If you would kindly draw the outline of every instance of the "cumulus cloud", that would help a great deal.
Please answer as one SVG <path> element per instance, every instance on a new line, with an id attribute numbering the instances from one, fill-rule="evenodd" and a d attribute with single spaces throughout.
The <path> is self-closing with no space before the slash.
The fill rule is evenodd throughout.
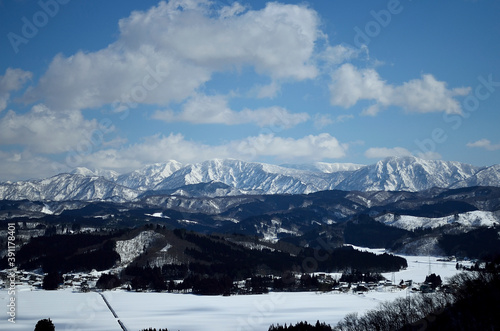
<path id="1" fill-rule="evenodd" d="M 51 160 L 46 157 L 34 154 L 28 151 L 0 151 L 0 181 L 24 180 L 29 179 L 47 177 L 53 175 L 58 169 Z"/>
<path id="2" fill-rule="evenodd" d="M 278 137 L 272 134 L 263 134 L 238 140 L 229 141 L 219 145 L 209 145 L 186 139 L 182 134 L 158 135 L 151 136 L 138 143 L 118 149 L 105 149 L 82 157 L 81 162 L 78 166 L 87 166 L 91 168 L 123 170 L 123 171 L 135 169 L 145 164 L 159 162 L 169 159 L 174 159 L 184 163 L 197 162 L 215 158 L 235 158 L 245 160 L 254 160 L 260 157 L 270 157 L 282 160 L 304 159 L 317 160 L 328 158 L 340 158 L 345 156 L 348 148 L 348 144 L 342 144 L 336 138 L 324 133 L 316 136 L 310 135 L 298 139 Z"/>
<path id="3" fill-rule="evenodd" d="M 327 46 L 318 56 L 318 58 L 324 61 L 327 65 L 334 66 L 339 65 L 347 61 L 358 57 L 361 51 L 365 50 L 365 48 L 360 49 L 340 44 L 340 45 L 331 46 Z"/>
<path id="4" fill-rule="evenodd" d="M 130 108 L 138 103 L 166 105 L 171 102 L 184 100 L 203 84 L 211 79 L 212 73 L 250 66 L 259 74 L 269 76 L 274 81 L 283 80 L 302 80 L 316 77 L 318 73 L 312 59 L 315 42 L 318 37 L 319 19 L 316 12 L 304 5 L 290 5 L 270 2 L 262 10 L 248 10 L 237 3 L 214 11 L 208 1 L 198 0 L 172 0 L 168 2 L 161 2 L 147 11 L 136 11 L 119 22 L 120 34 L 118 40 L 104 49 L 94 52 L 80 52 L 68 57 L 61 55 L 56 56 L 36 87 L 24 94 L 27 101 L 43 100 L 52 108 L 63 109 L 67 108 L 80 109 L 96 107 L 111 103 Z"/>
<path id="5" fill-rule="evenodd" d="M 241 155 L 266 156 L 271 156 L 280 159 L 301 159 L 316 160 L 336 158 L 341 158 L 345 156 L 348 148 L 348 144 L 341 144 L 338 140 L 327 133 L 323 133 L 318 135 L 309 135 L 298 139 L 277 137 L 271 134 L 264 134 L 254 137 L 248 137 L 238 142 L 233 142 L 232 145 L 235 151 Z"/>
<path id="6" fill-rule="evenodd" d="M 0 119 L 0 145 L 22 145 L 28 150 L 39 153 L 50 154 L 65 152 L 87 141 L 101 139 L 103 137 L 92 137 L 93 133 L 97 130 L 102 133 L 99 123 L 95 120 L 85 120 L 79 111 L 62 111 L 56 112 L 41 104 L 34 106 L 28 113 L 19 115 L 12 111 L 8 111 L 3 118 Z M 111 126 L 104 128 L 105 131 L 112 130 Z"/>
<path id="7" fill-rule="evenodd" d="M 443 158 L 441 154 L 437 152 L 433 151 L 421 152 L 423 151 L 414 151 L 413 155 L 419 158 L 429 160 L 440 160 Z"/>
<path id="8" fill-rule="evenodd" d="M 326 126 L 336 123 L 342 123 L 346 121 L 354 118 L 354 116 L 349 114 L 345 114 L 339 115 L 334 118 L 329 114 L 316 114 L 314 117 L 314 124 L 317 129 L 321 129 L 325 127 Z"/>
<path id="9" fill-rule="evenodd" d="M 267 85 L 257 85 L 255 89 L 255 93 L 257 98 L 273 98 L 277 96 L 281 89 L 281 85 L 278 82 L 274 81 Z"/>
<path id="10" fill-rule="evenodd" d="M 370 158 L 374 158 L 378 159 L 396 156 L 408 156 L 412 155 L 412 153 L 406 149 L 401 147 L 388 148 L 382 147 L 373 147 L 365 151 L 365 157 Z"/>
<path id="11" fill-rule="evenodd" d="M 32 78 L 32 73 L 30 72 L 19 69 L 7 68 L 7 69 L 4 75 L 0 77 L 0 111 L 1 111 L 7 108 L 7 104 L 10 98 L 11 92 L 20 90 L 25 83 Z"/>
<path id="12" fill-rule="evenodd" d="M 480 139 L 480 140 L 473 142 L 467 143 L 466 145 L 467 147 L 476 148 L 480 148 L 485 149 L 491 151 L 500 150 L 500 143 L 498 144 L 493 144 L 490 140 L 486 139 Z"/>
<path id="13" fill-rule="evenodd" d="M 198 124 L 222 124 L 231 125 L 249 123 L 254 123 L 260 127 L 271 126 L 286 129 L 294 126 L 309 119 L 308 113 L 300 113 L 294 114 L 283 108 L 278 106 L 255 109 L 256 110 L 244 109 L 240 111 L 234 111 L 229 108 L 227 97 L 220 95 L 209 96 L 205 95 L 196 95 L 188 100 L 185 104 L 181 112 L 177 113 L 170 110 L 158 111 L 153 114 L 153 118 L 169 122 L 186 122 Z"/>
<path id="14" fill-rule="evenodd" d="M 367 158 L 381 159 L 389 157 L 408 156 L 414 156 L 422 159 L 433 160 L 442 159 L 442 157 L 439 153 L 432 151 L 424 152 L 416 150 L 411 152 L 405 148 L 401 147 L 385 148 L 387 147 L 374 147 L 366 150 L 364 154 Z"/>
<path id="15" fill-rule="evenodd" d="M 353 106 L 360 100 L 370 100 L 376 103 L 364 110 L 363 114 L 368 115 L 375 115 L 383 108 L 390 106 L 396 106 L 404 108 L 408 111 L 421 113 L 436 112 L 444 112 L 450 114 L 460 114 L 462 111 L 460 104 L 455 98 L 457 96 L 463 96 L 469 94 L 470 88 L 460 88 L 448 89 L 445 82 L 436 80 L 433 75 L 425 74 L 419 79 L 414 79 L 397 86 L 389 84 L 381 78 L 377 72 L 373 69 L 359 69 L 351 64 L 344 64 L 332 74 L 332 81 L 329 87 L 331 95 L 330 101 L 332 105 L 342 106 L 347 108 Z"/>
<path id="16" fill-rule="evenodd" d="M 80 164 L 72 164 L 72 166 L 79 166 L 84 165 L 92 168 L 105 169 L 114 169 L 118 171 L 127 171 L 136 169 L 146 164 L 163 162 L 169 159 L 177 160 L 184 163 L 200 161 L 216 157 L 226 158 L 230 156 L 227 146 L 209 146 L 196 141 L 187 140 L 182 134 L 171 134 L 167 136 L 158 134 L 156 135 L 143 138 L 141 142 L 136 143 L 120 148 L 103 149 L 89 155 L 82 156 Z M 73 157 L 66 162 L 69 163 L 73 162 Z"/>

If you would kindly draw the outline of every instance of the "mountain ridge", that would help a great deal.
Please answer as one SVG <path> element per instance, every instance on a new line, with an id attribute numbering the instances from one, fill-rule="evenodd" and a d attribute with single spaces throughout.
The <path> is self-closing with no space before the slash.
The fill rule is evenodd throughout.
<path id="1" fill-rule="evenodd" d="M 482 167 L 451 161 L 426 160 L 413 157 L 390 157 L 367 166 L 318 163 L 309 167 L 302 165 L 286 165 L 282 166 L 231 159 L 215 159 L 192 164 L 183 164 L 173 160 L 163 163 L 148 165 L 128 173 L 119 175 L 111 171 L 93 170 L 78 168 L 69 174 L 59 174 L 49 178 L 33 180 L 0 183 L 0 199 L 5 200 L 57 201 L 72 200 L 95 201 L 132 201 L 144 194 L 176 194 L 198 196 L 213 196 L 229 194 L 305 194 L 328 190 L 359 191 L 405 191 L 416 192 L 433 188 L 456 188 L 476 186 L 500 186 L 500 165 Z M 225 184 L 219 187 L 217 183 Z"/>

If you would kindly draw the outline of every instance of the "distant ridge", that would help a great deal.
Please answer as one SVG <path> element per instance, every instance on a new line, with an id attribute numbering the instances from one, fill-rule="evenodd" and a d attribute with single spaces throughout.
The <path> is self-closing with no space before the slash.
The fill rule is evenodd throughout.
<path id="1" fill-rule="evenodd" d="M 406 191 L 417 192 L 435 187 L 444 188 L 456 188 L 478 186 L 500 186 L 500 164 L 489 167 L 478 167 L 463 163 L 437 160 L 426 160 L 408 156 L 404 157 L 390 157 L 368 166 L 337 163 L 319 163 L 281 166 L 230 159 L 215 159 L 193 164 L 183 164 L 173 160 L 163 163 L 149 165 L 137 170 L 121 175 L 111 171 L 91 170 L 84 168 L 77 168 L 70 174 L 61 174 L 45 179 L 0 183 L 0 199 L 5 200 L 60 201 L 69 200 L 94 201 L 133 201 L 147 192 L 149 196 L 156 191 L 160 194 L 178 194 L 192 196 L 208 196 L 246 194 L 302 194 L 335 189 L 347 191 Z M 225 184 L 218 187 L 217 183 Z"/>
<path id="2" fill-rule="evenodd" d="M 452 161 L 426 160 L 408 156 L 403 157 L 395 157 L 387 158 L 376 163 L 362 168 L 356 171 L 335 188 L 343 190 L 377 191 L 384 190 L 395 191 L 404 190 L 414 192 L 429 189 L 433 187 L 447 188 L 457 182 L 465 180 L 476 174 L 483 168 Z M 500 185 L 498 181 L 496 186 Z"/>

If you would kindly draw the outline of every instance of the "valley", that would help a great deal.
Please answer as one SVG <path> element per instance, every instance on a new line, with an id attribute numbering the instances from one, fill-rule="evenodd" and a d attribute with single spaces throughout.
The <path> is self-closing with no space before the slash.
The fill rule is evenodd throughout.
<path id="1" fill-rule="evenodd" d="M 0 203 L 0 285 L 2 298 L 7 301 L 13 284 L 17 302 L 27 302 L 27 312 L 19 305 L 20 329 L 34 323 L 44 312 L 66 328 L 95 329 L 92 322 L 107 330 L 124 325 L 130 329 L 153 327 L 169 327 L 194 331 L 209 322 L 221 330 L 262 330 L 272 324 L 323 321 L 334 325 L 348 313 L 368 311 L 384 301 L 441 290 L 427 285 L 427 277 L 433 274 L 445 280 L 465 269 L 479 270 L 500 255 L 500 188 L 493 175 L 489 186 L 469 186 L 461 183 L 478 183 L 473 177 L 485 170 L 490 174 L 497 168 L 481 169 L 455 163 L 433 162 L 406 157 L 386 159 L 373 166 L 321 164 L 310 166 L 287 165 L 283 167 L 229 160 L 214 160 L 195 165 L 184 165 L 174 162 L 152 166 L 125 175 L 79 168 L 72 174 L 62 174 L 45 180 L 0 184 L 0 191 L 5 197 Z M 74 302 L 82 319 L 64 319 L 67 309 L 58 303 L 65 300 Z M 8 240 L 15 242 L 15 252 L 8 249 Z M 40 305 L 47 299 L 54 305 L 45 308 Z M 201 316 L 194 321 L 187 316 L 193 314 Z M 8 258 L 15 254 L 15 264 Z M 116 316 L 109 318 L 110 308 Z M 153 319 L 156 324 L 144 324 Z"/>

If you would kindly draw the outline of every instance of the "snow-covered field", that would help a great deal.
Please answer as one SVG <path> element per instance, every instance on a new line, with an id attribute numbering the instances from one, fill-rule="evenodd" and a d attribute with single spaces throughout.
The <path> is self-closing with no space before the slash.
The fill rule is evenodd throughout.
<path id="1" fill-rule="evenodd" d="M 412 280 L 415 282 L 421 282 L 425 281 L 425 277 L 429 274 L 429 268 L 431 273 L 435 273 L 436 275 L 440 275 L 443 281 L 459 272 L 456 269 L 456 262 L 438 261 L 443 259 L 442 257 L 426 256 L 416 256 L 400 255 L 396 255 L 406 258 L 408 264 L 408 268 L 394 273 L 395 280 L 398 284 L 401 279 L 406 280 Z M 359 250 L 371 252 L 377 254 L 383 254 L 386 249 L 373 249 L 349 245 Z M 391 280 L 393 273 L 381 273 L 386 279 Z M 465 266 L 470 266 L 470 263 L 462 261 L 460 263 Z"/>
<path id="2" fill-rule="evenodd" d="M 305 292 L 301 293 L 272 293 L 264 295 L 216 296 L 199 296 L 188 294 L 156 293 L 141 293 L 121 291 L 108 291 L 103 293 L 119 318 L 114 317 L 99 294 L 94 292 L 86 293 L 78 293 L 69 288 L 57 291 L 32 290 L 27 286 L 18 286 L 16 296 L 16 324 L 8 323 L 7 304 L 10 296 L 6 290 L 0 290 L 0 305 L 4 308 L 5 312 L 0 320 L 0 330 L 32 330 L 38 320 L 51 317 L 58 331 L 65 330 L 121 330 L 117 320 L 121 321 L 129 331 L 151 327 L 185 331 L 216 330 L 259 330 L 266 331 L 272 323 L 288 324 L 303 321 L 314 323 L 318 320 L 334 325 L 349 312 L 362 312 L 376 307 L 380 302 L 407 295 L 407 291 L 374 291 L 361 295 L 356 294 L 324 293 Z M 422 282 L 428 273 L 430 260 L 431 272 L 438 274 L 444 279 L 457 273 L 454 262 L 439 262 L 436 257 L 408 256 L 409 269 L 394 273 L 395 282 L 412 279 L 416 282 Z M 391 281 L 393 273 L 386 273 L 385 277 Z M 377 252 L 382 250 L 369 250 Z"/>

